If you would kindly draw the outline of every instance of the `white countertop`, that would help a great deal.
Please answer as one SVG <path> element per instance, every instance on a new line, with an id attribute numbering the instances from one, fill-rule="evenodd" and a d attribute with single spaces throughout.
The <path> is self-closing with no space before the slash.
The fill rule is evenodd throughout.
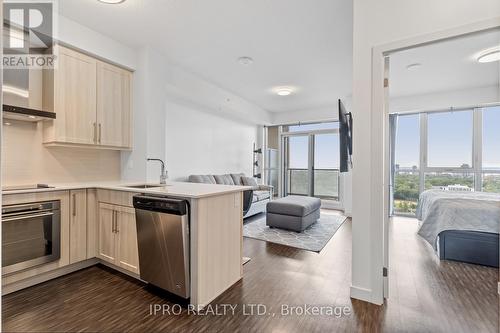
<path id="1" fill-rule="evenodd" d="M 213 184 L 206 184 L 183 182 L 169 182 L 165 185 L 161 185 L 152 183 L 128 181 L 115 181 L 113 182 L 91 182 L 69 183 L 62 183 L 58 184 L 42 183 L 51 187 L 47 188 L 26 189 L 10 190 L 2 190 L 2 195 L 8 195 L 28 193 L 46 192 L 51 191 L 61 191 L 88 188 L 92 188 L 140 193 L 155 194 L 183 198 L 191 198 L 195 199 L 200 198 L 220 195 L 228 193 L 241 192 L 252 188 L 248 186 L 223 185 Z M 126 186 L 133 185 L 143 185 L 141 184 L 157 185 L 162 187 L 148 188 L 132 188 Z"/>

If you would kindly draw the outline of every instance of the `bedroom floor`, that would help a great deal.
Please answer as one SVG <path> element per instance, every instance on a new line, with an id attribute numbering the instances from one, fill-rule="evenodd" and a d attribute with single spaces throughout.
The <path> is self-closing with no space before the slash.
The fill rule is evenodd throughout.
<path id="1" fill-rule="evenodd" d="M 497 269 L 451 262 L 439 262 L 428 245 L 416 235 L 417 223 L 415 219 L 395 218 L 391 230 L 390 300 L 382 307 L 351 299 L 349 293 L 351 274 L 351 222 L 347 220 L 319 254 L 252 239 L 244 238 L 244 255 L 253 258 L 244 268 L 244 278 L 211 304 L 235 304 L 240 305 L 262 303 L 271 311 L 278 311 L 282 304 L 296 305 L 305 304 L 350 306 L 352 315 L 339 318 L 324 316 L 248 316 L 237 310 L 235 315 L 219 316 L 215 315 L 197 316 L 184 312 L 178 316 L 149 315 L 150 304 L 170 304 L 166 299 L 148 289 L 144 284 L 101 266 L 92 267 L 3 297 L 2 316 L 3 330 L 9 331 L 197 331 L 317 332 L 498 332 Z"/>
<path id="2" fill-rule="evenodd" d="M 396 217 L 392 219 L 390 234 L 390 296 L 387 306 L 399 308 L 400 316 L 406 318 L 403 326 L 409 325 L 418 331 L 475 332 L 499 332 L 499 300 L 497 292 L 498 269 L 489 267 L 448 261 L 440 261 L 429 244 L 416 234 L 418 227 L 418 222 L 416 218 Z"/>

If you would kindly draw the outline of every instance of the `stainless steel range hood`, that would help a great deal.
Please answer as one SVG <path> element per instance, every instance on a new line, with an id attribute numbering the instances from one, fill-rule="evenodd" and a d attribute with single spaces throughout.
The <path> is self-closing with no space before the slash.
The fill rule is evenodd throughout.
<path id="1" fill-rule="evenodd" d="M 43 85 L 52 84 L 46 77 L 44 80 L 44 75 L 47 75 L 47 70 L 37 69 L 3 69 L 3 84 L 2 88 L 3 96 L 3 118 L 35 122 L 43 120 L 52 120 L 56 118 L 56 114 L 44 108 L 44 105 L 53 105 L 50 101 L 46 100 L 47 94 L 44 95 L 44 89 L 49 89 Z"/>

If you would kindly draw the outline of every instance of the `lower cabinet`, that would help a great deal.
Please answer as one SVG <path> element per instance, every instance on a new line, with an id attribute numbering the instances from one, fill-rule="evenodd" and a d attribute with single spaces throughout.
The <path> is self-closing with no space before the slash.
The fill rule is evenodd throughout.
<path id="1" fill-rule="evenodd" d="M 87 191 L 85 188 L 80 190 L 71 190 L 70 193 L 70 251 L 69 250 L 70 258 L 70 264 L 82 261 L 87 259 Z"/>
<path id="2" fill-rule="evenodd" d="M 135 216 L 135 210 L 130 207 L 109 204 L 100 202 L 99 206 L 98 257 L 103 260 L 134 273 L 139 273 L 139 265 L 137 239 Z"/>

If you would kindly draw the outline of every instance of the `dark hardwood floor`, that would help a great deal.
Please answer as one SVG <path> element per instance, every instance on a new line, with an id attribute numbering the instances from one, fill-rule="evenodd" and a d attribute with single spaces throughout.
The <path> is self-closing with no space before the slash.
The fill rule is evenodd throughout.
<path id="1" fill-rule="evenodd" d="M 238 305 L 234 315 L 193 315 L 185 308 L 180 315 L 150 315 L 151 304 L 173 305 L 159 294 L 141 283 L 102 266 L 92 267 L 3 297 L 2 315 L 3 331 L 80 331 L 199 332 L 203 331 L 306 332 L 498 332 L 497 269 L 451 262 L 439 262 L 424 241 L 415 235 L 416 220 L 399 218 L 392 222 L 391 239 L 391 298 L 381 307 L 350 299 L 349 292 L 351 269 L 351 222 L 346 222 L 320 254 L 305 251 L 251 239 L 244 239 L 244 255 L 253 258 L 244 268 L 244 278 L 213 302 L 212 306 L 228 303 Z M 348 306 L 352 314 L 338 318 L 325 315 L 281 316 L 280 311 L 281 304 L 296 305 L 323 305 Z M 243 304 L 264 304 L 269 312 L 277 315 L 250 316 L 243 313 Z"/>

